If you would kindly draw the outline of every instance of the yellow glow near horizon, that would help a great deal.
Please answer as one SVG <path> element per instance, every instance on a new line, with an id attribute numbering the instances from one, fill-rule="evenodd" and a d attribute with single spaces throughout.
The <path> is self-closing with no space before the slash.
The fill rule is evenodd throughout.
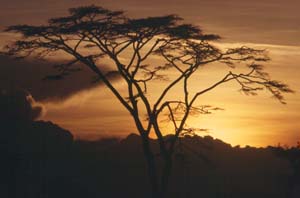
<path id="1" fill-rule="evenodd" d="M 287 96 L 288 105 L 282 105 L 277 101 L 270 98 L 270 94 L 266 92 L 262 92 L 256 97 L 243 95 L 237 91 L 238 87 L 235 83 L 229 83 L 218 88 L 206 94 L 199 98 L 199 104 L 207 104 L 220 107 L 225 109 L 225 111 L 218 111 L 210 115 L 202 115 L 190 118 L 189 125 L 198 128 L 202 128 L 209 129 L 209 133 L 203 133 L 198 135 L 209 135 L 223 140 L 234 145 L 250 145 L 259 146 L 283 144 L 295 145 L 300 138 L 299 135 L 300 124 L 296 121 L 300 116 L 298 112 L 300 111 L 299 98 L 297 94 Z M 66 127 L 75 133 L 77 137 L 81 137 L 86 138 L 90 137 L 93 139 L 103 136 L 125 136 L 132 132 L 136 132 L 132 119 L 119 103 L 114 99 L 112 94 L 107 90 L 103 90 L 96 89 L 78 94 L 62 105 L 48 105 L 50 110 L 61 118 L 54 118 L 50 115 L 46 115 L 45 119 L 52 119 Z M 291 64 L 292 60 L 282 58 L 288 56 L 294 56 L 300 54 L 300 47 L 291 47 L 291 54 L 287 53 L 289 50 L 288 46 L 263 45 L 255 44 L 249 44 L 247 45 L 263 48 L 270 47 L 270 52 L 274 61 L 266 64 L 267 70 L 278 79 L 285 75 L 290 76 L 296 75 L 297 67 L 290 67 L 289 71 L 282 72 L 284 69 L 281 64 Z M 199 72 L 191 83 L 191 89 L 195 91 L 206 87 L 222 77 L 227 69 L 226 66 L 209 65 L 203 71 Z M 164 83 L 154 83 L 149 96 L 155 98 Z M 298 81 L 284 77 L 283 80 L 290 84 L 293 88 L 300 86 Z M 69 118 L 64 114 L 58 113 L 63 110 L 64 112 L 75 111 L 71 113 L 82 115 L 78 117 Z M 171 93 L 170 97 L 177 97 L 181 90 L 180 85 Z M 118 89 L 126 91 L 126 84 L 118 84 Z M 242 44 L 226 44 L 225 42 L 224 46 L 229 47 L 236 45 L 240 46 Z M 115 121 L 121 128 L 115 128 Z M 171 130 L 167 127 L 166 131 Z"/>

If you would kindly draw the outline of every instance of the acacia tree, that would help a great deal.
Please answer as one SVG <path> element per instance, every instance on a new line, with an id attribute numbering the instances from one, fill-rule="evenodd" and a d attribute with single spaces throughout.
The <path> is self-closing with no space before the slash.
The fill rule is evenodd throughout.
<path id="1" fill-rule="evenodd" d="M 131 115 L 141 138 L 152 190 L 153 197 L 157 198 L 164 197 L 167 191 L 168 181 L 172 167 L 172 159 L 177 141 L 182 134 L 193 129 L 187 127 L 186 123 L 189 116 L 195 113 L 207 113 L 215 108 L 203 105 L 197 107 L 196 102 L 199 97 L 224 83 L 235 80 L 243 92 L 255 95 L 257 91 L 265 89 L 280 101 L 284 103 L 283 92 L 293 92 L 286 84 L 277 81 L 271 80 L 259 62 L 264 62 L 269 60 L 264 50 L 258 50 L 243 46 L 238 48 L 233 48 L 222 50 L 214 46 L 212 42 L 220 39 L 219 35 L 204 34 L 199 27 L 183 23 L 180 17 L 173 15 L 133 19 L 126 17 L 122 11 L 113 11 L 92 5 L 84 7 L 70 8 L 68 16 L 50 19 L 46 25 L 35 26 L 31 25 L 19 25 L 7 27 L 6 31 L 21 34 L 21 38 L 6 47 L 6 54 L 21 58 L 33 55 L 39 58 L 46 58 L 51 55 L 59 53 L 71 55 L 72 60 L 56 66 L 60 74 L 47 77 L 58 79 L 77 70 L 75 64 L 79 62 L 89 68 L 96 74 L 99 80 L 103 82 Z M 205 89 L 192 93 L 189 87 L 190 78 L 202 67 L 213 62 L 223 63 L 233 68 L 236 63 L 240 64 L 244 63 L 248 69 L 246 73 L 239 73 L 229 72 L 221 79 Z M 164 72 L 169 70 L 176 74 L 176 78 L 169 81 L 164 81 L 164 87 L 158 98 L 150 100 L 147 94 L 148 86 L 153 80 L 164 78 Z M 159 146 L 160 155 L 164 163 L 162 170 L 158 171 L 155 155 L 150 145 L 150 131 L 156 135 Z M 174 128 L 173 134 L 169 139 L 164 138 L 159 120 L 165 115 Z M 112 73 L 117 73 L 121 79 L 125 81 L 127 86 L 127 93 L 122 93 L 108 77 Z M 182 99 L 169 100 L 167 96 L 178 84 L 182 87 Z M 99 60 L 109 60 L 113 62 L 114 69 L 106 73 L 102 68 Z M 160 58 L 161 64 L 157 65 L 147 63 L 153 57 Z"/>

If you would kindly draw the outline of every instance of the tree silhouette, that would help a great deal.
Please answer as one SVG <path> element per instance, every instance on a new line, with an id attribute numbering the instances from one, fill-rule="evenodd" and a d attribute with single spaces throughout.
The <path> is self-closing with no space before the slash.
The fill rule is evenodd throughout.
<path id="1" fill-rule="evenodd" d="M 83 7 L 71 8 L 68 16 L 50 19 L 46 25 L 35 26 L 31 25 L 19 25 L 7 27 L 6 31 L 21 34 L 21 38 L 7 46 L 5 54 L 19 58 L 24 58 L 31 55 L 40 58 L 45 58 L 58 53 L 70 55 L 71 60 L 56 66 L 59 72 L 57 75 L 48 75 L 47 79 L 61 79 L 71 73 L 79 70 L 74 64 L 79 62 L 88 67 L 97 75 L 97 79 L 103 82 L 131 115 L 134 120 L 137 129 L 141 137 L 153 195 L 154 198 L 165 197 L 167 190 L 168 182 L 172 167 L 172 159 L 178 138 L 187 132 L 191 132 L 196 129 L 188 127 L 186 123 L 189 116 L 198 113 L 206 113 L 219 109 L 207 105 L 197 106 L 196 102 L 199 97 L 224 83 L 235 80 L 243 93 L 254 95 L 259 91 L 265 89 L 281 102 L 284 103 L 283 93 L 293 92 L 286 84 L 272 80 L 263 69 L 262 65 L 257 63 L 268 61 L 269 59 L 264 50 L 253 49 L 245 46 L 223 50 L 216 47 L 211 43 L 220 39 L 219 35 L 209 34 L 204 34 L 199 27 L 183 23 L 181 18 L 175 15 L 171 15 L 134 19 L 126 17 L 123 11 L 113 11 L 92 5 Z M 229 72 L 221 79 L 205 89 L 191 92 L 189 86 L 190 78 L 205 65 L 215 62 L 223 63 L 230 67 L 234 68 L 236 63 L 240 64 L 244 63 L 248 69 L 246 73 L 239 73 Z M 152 81 L 157 79 L 163 80 L 166 85 L 158 97 L 154 99 L 149 96 L 147 91 Z M 156 155 L 149 144 L 150 132 L 154 132 L 159 144 L 160 156 L 163 162 L 162 171 L 158 170 Z M 117 74 L 127 85 L 126 93 L 121 92 L 107 76 Z M 160 121 L 166 119 L 173 125 L 174 129 L 173 135 L 166 138 L 162 132 Z M 182 99 L 168 99 L 170 92 L 178 85 L 182 86 Z M 99 60 L 111 61 L 115 69 L 106 73 L 100 68 Z M 177 75 L 173 80 L 167 80 L 167 71 Z M 159 65 L 150 61 L 154 57 L 160 60 Z"/>

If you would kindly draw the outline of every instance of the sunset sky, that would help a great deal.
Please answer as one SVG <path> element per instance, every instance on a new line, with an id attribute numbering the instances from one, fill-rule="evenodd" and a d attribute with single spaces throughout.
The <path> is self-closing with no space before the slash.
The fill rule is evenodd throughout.
<path id="1" fill-rule="evenodd" d="M 188 22 L 199 26 L 207 33 L 219 34 L 223 39 L 216 45 L 226 48 L 244 45 L 267 50 L 272 61 L 265 63 L 266 71 L 275 79 L 287 83 L 296 93 L 286 95 L 286 105 L 281 104 L 264 91 L 255 96 L 247 96 L 242 93 L 238 92 L 239 87 L 234 83 L 225 84 L 200 98 L 200 104 L 207 104 L 216 106 L 226 109 L 222 111 L 218 111 L 210 115 L 203 115 L 191 119 L 189 124 L 196 127 L 208 129 L 208 132 L 198 135 L 209 135 L 234 145 L 244 145 L 261 146 L 282 144 L 295 145 L 300 139 L 300 71 L 300 0 L 290 0 L 285 2 L 281 0 L 254 0 L 250 1 L 238 0 L 155 0 L 148 1 L 140 0 L 124 0 L 120 1 L 104 0 L 27 0 L 0 1 L 0 27 L 2 31 L 6 26 L 18 24 L 43 24 L 48 18 L 66 15 L 68 8 L 83 5 L 95 4 L 110 9 L 125 10 L 129 17 L 142 17 L 172 14 L 177 14 L 182 17 Z M 15 86 L 29 91 L 35 99 L 46 108 L 41 120 L 49 120 L 71 131 L 76 137 L 93 139 L 105 136 L 125 136 L 132 132 L 136 132 L 132 119 L 125 110 L 104 86 L 94 86 L 91 81 L 93 75 L 86 70 L 65 81 L 57 83 L 44 82 L 40 81 L 44 75 L 52 71 L 51 63 L 59 61 L 59 57 L 51 62 L 39 62 L 32 59 L 16 62 L 0 55 L 0 89 L 8 89 Z M 200 81 L 195 78 L 192 89 L 209 85 L 226 74 L 227 67 L 213 64 L 199 73 Z M 7 42 L 14 39 L 10 33 L 0 33 L 0 45 L 4 46 Z M 127 88 L 120 82 L 117 88 L 121 90 Z M 155 96 L 159 90 L 154 88 L 150 94 Z M 155 86 L 160 86 L 158 82 Z"/>

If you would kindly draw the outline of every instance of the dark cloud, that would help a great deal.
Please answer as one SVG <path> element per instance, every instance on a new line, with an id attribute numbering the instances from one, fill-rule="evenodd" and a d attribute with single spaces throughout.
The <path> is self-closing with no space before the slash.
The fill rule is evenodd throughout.
<path id="1" fill-rule="evenodd" d="M 35 102 L 33 98 L 28 92 L 19 90 L 6 90 L 2 89 L 0 93 L 0 120 L 3 121 L 7 120 L 8 121 L 30 121 L 35 120 L 41 116 L 43 112 L 43 106 Z"/>
<path id="2" fill-rule="evenodd" d="M 26 90 L 38 101 L 60 101 L 69 97 L 81 91 L 93 88 L 101 84 L 93 82 L 94 77 L 95 79 L 94 73 L 89 70 L 89 68 L 83 66 L 77 65 L 76 67 L 81 68 L 81 71 L 75 72 L 67 76 L 60 80 L 43 80 L 46 76 L 59 73 L 52 67 L 60 61 L 54 62 L 50 62 L 31 60 L 22 60 L 16 61 L 4 56 L 0 56 L 0 89 L 6 90 L 9 89 L 19 89 Z M 110 75 L 110 78 L 114 79 L 117 78 L 116 75 Z M 108 70 L 108 67 L 103 67 L 103 70 Z"/>

